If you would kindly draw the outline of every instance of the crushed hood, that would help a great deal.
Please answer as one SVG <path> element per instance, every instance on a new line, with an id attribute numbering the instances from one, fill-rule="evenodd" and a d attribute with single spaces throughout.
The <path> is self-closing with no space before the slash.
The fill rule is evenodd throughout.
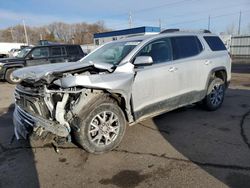
<path id="1" fill-rule="evenodd" d="M 41 79 L 46 79 L 44 80 L 48 81 L 51 79 L 47 78 L 54 73 L 61 73 L 76 70 L 86 68 L 87 71 L 88 67 L 94 67 L 98 69 L 110 71 L 112 71 L 113 65 L 104 63 L 91 63 L 93 62 L 88 63 L 78 62 L 80 61 L 77 62 L 73 62 L 61 63 L 50 64 L 35 66 L 27 67 L 20 69 L 17 70 L 13 72 L 13 76 L 18 78 L 22 80 L 29 80 L 33 82 L 35 82 Z"/>

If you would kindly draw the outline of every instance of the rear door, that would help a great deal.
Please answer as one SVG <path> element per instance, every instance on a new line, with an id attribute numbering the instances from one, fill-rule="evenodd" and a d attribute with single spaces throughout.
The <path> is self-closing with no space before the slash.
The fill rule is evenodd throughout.
<path id="1" fill-rule="evenodd" d="M 37 47 L 33 49 L 29 54 L 26 59 L 26 65 L 29 66 L 33 66 L 45 64 L 49 64 L 50 63 L 49 58 L 49 48 L 47 47 Z"/>
<path id="2" fill-rule="evenodd" d="M 66 54 L 65 47 L 63 46 L 51 46 L 50 49 L 50 59 L 49 57 L 50 63 L 56 63 L 65 62 L 66 60 Z"/>
<path id="3" fill-rule="evenodd" d="M 202 45 L 199 40 L 196 36 L 177 36 L 175 37 L 171 37 L 171 41 L 173 50 L 173 62 L 174 76 L 175 92 L 176 95 L 179 96 L 179 106 L 188 103 L 196 99 L 194 98 L 199 96 L 201 88 L 199 87 L 200 79 L 200 71 L 197 66 L 204 61 L 201 58 L 201 53 L 203 49 Z"/>

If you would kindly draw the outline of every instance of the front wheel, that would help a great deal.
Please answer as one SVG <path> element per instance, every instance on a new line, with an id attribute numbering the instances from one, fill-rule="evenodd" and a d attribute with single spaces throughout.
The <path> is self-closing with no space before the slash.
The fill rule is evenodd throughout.
<path id="1" fill-rule="evenodd" d="M 17 78 L 16 79 L 13 75 L 13 72 L 17 69 L 12 68 L 10 69 L 9 69 L 6 71 L 5 78 L 8 83 L 12 84 L 16 84 L 20 83 L 21 80 Z"/>
<path id="2" fill-rule="evenodd" d="M 206 109 L 210 111 L 214 111 L 218 109 L 222 104 L 224 99 L 225 89 L 225 84 L 223 80 L 219 78 L 216 78 L 212 80 L 209 85 L 206 97 L 205 98 L 203 101 L 203 103 Z"/>
<path id="3" fill-rule="evenodd" d="M 78 144 L 82 147 L 88 152 L 97 154 L 104 153 L 113 149 L 118 146 L 122 139 L 125 132 L 126 126 L 126 120 L 123 112 L 120 108 L 115 102 L 115 101 L 110 98 L 104 97 L 106 96 L 102 96 L 85 106 L 84 109 L 88 108 L 88 110 L 83 110 L 83 112 L 79 114 L 79 123 L 80 131 L 75 133 L 75 138 Z"/>

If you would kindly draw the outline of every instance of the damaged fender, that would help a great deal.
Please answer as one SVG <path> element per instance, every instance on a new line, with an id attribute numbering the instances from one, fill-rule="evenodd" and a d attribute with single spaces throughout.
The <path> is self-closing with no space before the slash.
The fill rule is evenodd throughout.
<path id="1" fill-rule="evenodd" d="M 81 86 L 86 88 L 97 89 L 103 89 L 111 93 L 114 93 L 122 95 L 122 96 L 125 100 L 126 105 L 126 109 L 125 109 L 130 118 L 131 111 L 130 106 L 130 101 L 132 88 L 132 84 L 134 80 L 134 76 L 135 74 L 134 69 L 134 65 L 130 63 L 126 63 L 116 68 L 116 70 L 112 73 L 103 74 L 83 75 L 69 75 L 67 76 L 54 81 L 54 85 L 55 84 L 63 88 L 68 88 L 72 87 Z"/>

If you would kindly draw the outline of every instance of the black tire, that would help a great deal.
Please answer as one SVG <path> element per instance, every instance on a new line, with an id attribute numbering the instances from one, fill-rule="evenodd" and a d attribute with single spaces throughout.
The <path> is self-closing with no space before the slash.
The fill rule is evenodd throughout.
<path id="1" fill-rule="evenodd" d="M 12 69 L 7 69 L 6 73 L 5 74 L 5 79 L 8 83 L 12 84 L 16 84 L 20 83 L 21 80 L 19 79 L 15 79 L 12 75 L 13 71 L 17 70 L 14 68 L 10 68 Z"/>
<path id="2" fill-rule="evenodd" d="M 123 112 L 117 104 L 116 101 L 104 95 L 101 95 L 91 100 L 86 106 L 85 105 L 74 122 L 78 124 L 80 131 L 73 131 L 75 141 L 84 149 L 88 152 L 96 154 L 99 154 L 107 152 L 113 149 L 118 146 L 122 139 L 124 135 L 126 127 L 126 120 Z M 106 145 L 104 144 L 107 139 L 104 135 L 101 137 L 103 138 L 96 140 L 103 143 L 98 144 L 93 141 L 99 134 L 103 134 L 104 127 L 106 127 L 106 133 L 110 130 L 107 126 L 111 127 L 119 124 L 119 129 L 118 134 L 112 134 L 112 132 L 107 133 L 105 135 L 113 136 L 114 140 L 110 141 L 110 143 Z M 106 125 L 102 124 L 100 118 L 97 122 L 97 115 L 101 115 L 105 110 L 106 114 L 105 116 L 106 118 L 111 116 L 112 112 L 116 116 L 118 120 L 108 125 L 107 121 L 105 121 Z M 96 137 L 93 127 L 94 122 L 96 127 L 98 125 L 98 129 L 96 132 Z M 94 137 L 89 131 L 93 131 Z M 111 119 L 106 119 L 109 121 Z"/>
<path id="3" fill-rule="evenodd" d="M 225 91 L 225 83 L 222 79 L 218 78 L 213 78 L 210 82 L 209 86 L 208 87 L 206 96 L 203 101 L 203 105 L 205 108 L 206 109 L 210 111 L 214 111 L 221 107 L 222 104 L 224 99 Z"/>

